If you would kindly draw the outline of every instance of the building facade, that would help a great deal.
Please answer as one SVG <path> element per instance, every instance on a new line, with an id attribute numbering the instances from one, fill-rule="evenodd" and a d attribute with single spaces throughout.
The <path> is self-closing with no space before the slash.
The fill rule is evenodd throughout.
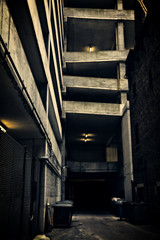
<path id="1" fill-rule="evenodd" d="M 77 209 L 105 209 L 109 208 L 111 197 L 121 197 L 128 201 L 132 201 L 132 184 L 133 180 L 132 157 L 132 148 L 130 124 L 130 106 L 128 98 L 128 82 L 125 63 L 130 49 L 134 47 L 134 0 L 103 0 L 99 1 L 83 0 L 74 1 L 70 0 L 26 0 L 0 0 L 0 136 L 0 206 L 2 233 L 9 239 L 29 239 L 37 234 L 44 232 L 47 219 L 47 206 L 53 206 L 56 201 L 67 199 L 73 200 Z"/>
<path id="2" fill-rule="evenodd" d="M 130 129 L 130 111 L 129 102 L 127 98 L 128 92 L 128 80 L 126 76 L 125 62 L 130 48 L 134 48 L 134 1 L 111 0 L 109 1 L 91 1 L 64 1 L 64 27 L 65 31 L 64 48 L 64 61 L 63 70 L 64 86 L 62 94 L 63 98 L 63 115 L 65 128 L 66 150 L 66 171 L 67 173 L 65 193 L 67 198 L 73 199 L 77 208 L 109 208 L 110 198 L 115 196 L 124 198 L 128 201 L 132 201 L 132 182 L 133 178 L 132 165 L 132 155 Z"/>
<path id="3" fill-rule="evenodd" d="M 160 84 L 160 71 L 159 67 L 160 59 L 160 31 L 156 28 L 159 17 L 154 1 L 148 5 L 146 0 L 146 5 L 148 9 L 146 17 L 142 9 L 139 7 L 138 12 L 141 12 L 141 18 L 137 19 L 137 26 L 140 20 L 142 24 L 140 30 L 139 27 L 136 36 L 136 42 L 135 49 L 129 53 L 127 61 L 127 72 L 129 80 L 131 112 L 131 122 L 133 150 L 133 159 L 134 181 L 134 201 L 141 201 L 147 203 L 149 206 L 152 219 L 157 220 L 159 215 L 160 209 L 159 202 L 160 204 L 160 153 L 159 149 L 160 139 L 160 131 L 159 126 L 160 116 L 159 112 L 160 106 L 160 96 L 159 92 Z"/>
<path id="4" fill-rule="evenodd" d="M 20 239 L 25 235 L 25 239 L 29 239 L 39 232 L 43 232 L 45 228 L 46 208 L 47 204 L 53 205 L 56 201 L 61 200 L 61 175 L 62 157 L 61 153 L 62 137 L 62 126 L 61 121 L 62 101 L 61 90 L 63 78 L 62 73 L 63 30 L 62 1 L 8 1 L 0 0 L 0 56 L 1 60 L 0 67 L 0 119 L 1 123 L 0 142 L 0 188 L 1 228 L 7 239 Z"/>

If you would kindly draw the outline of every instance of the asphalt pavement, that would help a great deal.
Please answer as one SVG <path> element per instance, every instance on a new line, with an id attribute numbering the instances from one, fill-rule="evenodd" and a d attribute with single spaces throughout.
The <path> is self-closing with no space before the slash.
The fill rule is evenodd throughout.
<path id="1" fill-rule="evenodd" d="M 160 240 L 160 231 L 152 226 L 148 225 L 135 225 L 128 222 L 124 220 L 120 221 L 118 217 L 108 213 L 78 213 L 73 215 L 72 220 L 72 224 L 68 227 L 59 227 L 55 228 L 50 232 L 46 234 L 51 240 Z"/>

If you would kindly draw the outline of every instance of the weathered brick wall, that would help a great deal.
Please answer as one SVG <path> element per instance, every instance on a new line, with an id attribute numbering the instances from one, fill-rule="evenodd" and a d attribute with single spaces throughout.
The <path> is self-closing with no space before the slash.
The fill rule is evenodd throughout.
<path id="1" fill-rule="evenodd" d="M 136 45 L 135 50 L 130 53 L 127 63 L 127 72 L 129 79 L 131 110 L 131 122 L 133 150 L 133 158 L 134 176 L 135 184 L 144 184 L 144 200 L 148 202 L 155 202 L 158 196 L 155 190 L 157 182 L 160 181 L 160 110 L 160 30 L 158 27 L 158 16 L 154 16 L 148 15 L 145 21 L 143 28 Z"/>

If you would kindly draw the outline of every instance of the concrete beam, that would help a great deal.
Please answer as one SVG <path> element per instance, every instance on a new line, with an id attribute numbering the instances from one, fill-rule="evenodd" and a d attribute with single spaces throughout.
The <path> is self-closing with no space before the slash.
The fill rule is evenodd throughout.
<path id="1" fill-rule="evenodd" d="M 67 113 L 71 113 L 84 114 L 101 115 L 119 116 L 122 116 L 123 112 L 124 104 L 119 104 L 103 103 L 89 102 L 67 101 L 63 101 L 63 108 L 66 114 Z"/>
<path id="2" fill-rule="evenodd" d="M 89 52 L 65 52 L 64 54 L 65 62 L 68 63 L 85 62 L 97 62 L 114 61 L 126 61 L 127 55 L 128 57 L 129 50 L 125 50 L 117 51 L 119 50 L 115 50 L 113 51 L 107 51 Z"/>
<path id="3" fill-rule="evenodd" d="M 67 166 L 71 172 L 97 172 L 95 173 L 100 172 L 117 172 L 118 170 L 118 166 L 117 162 L 109 162 L 111 163 L 103 162 L 79 162 L 67 161 Z"/>
<path id="4" fill-rule="evenodd" d="M 91 19 L 109 20 L 118 20 L 116 21 L 123 20 L 135 20 L 134 11 L 132 10 L 125 10 L 107 9 L 93 9 L 75 8 L 69 8 L 65 7 L 64 10 L 64 20 L 67 21 L 67 18 L 74 18 Z"/>
<path id="5" fill-rule="evenodd" d="M 104 78 L 86 77 L 68 76 L 65 75 L 64 78 L 64 88 L 68 87 L 71 88 L 78 88 L 91 89 L 108 90 L 116 91 L 121 90 L 128 91 L 128 79 L 118 79 L 120 80 L 114 79 Z"/>

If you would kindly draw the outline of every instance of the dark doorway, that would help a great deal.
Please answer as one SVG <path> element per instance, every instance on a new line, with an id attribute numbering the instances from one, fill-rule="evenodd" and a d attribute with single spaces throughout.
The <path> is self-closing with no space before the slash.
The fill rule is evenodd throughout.
<path id="1" fill-rule="evenodd" d="M 89 179 L 90 180 L 80 179 L 81 180 L 75 179 L 77 180 L 71 179 L 73 180 L 69 181 L 68 189 L 69 193 L 69 198 L 73 200 L 75 205 L 75 209 L 78 210 L 105 210 L 109 208 L 110 196 L 107 185 L 107 181 L 106 183 L 105 179 L 97 179 L 93 180 Z"/>

